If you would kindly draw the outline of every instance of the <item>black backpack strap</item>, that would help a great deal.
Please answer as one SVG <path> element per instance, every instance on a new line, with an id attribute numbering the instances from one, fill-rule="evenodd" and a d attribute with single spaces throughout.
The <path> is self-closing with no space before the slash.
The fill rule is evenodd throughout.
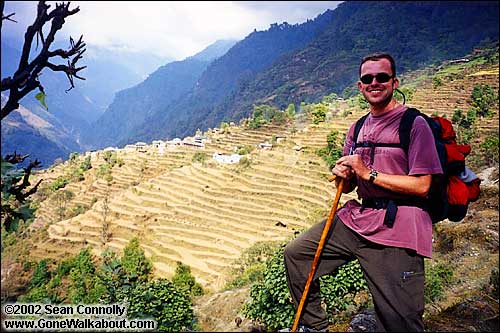
<path id="1" fill-rule="evenodd" d="M 366 119 L 370 113 L 368 113 L 359 119 L 358 119 L 355 125 L 353 137 L 354 146 L 351 148 L 351 152 L 352 152 L 358 147 L 357 142 L 357 138 L 358 140 L 359 133 Z"/>
<path id="2" fill-rule="evenodd" d="M 408 153 L 410 142 L 410 134 L 414 121 L 417 116 L 422 116 L 425 120 L 425 115 L 418 110 L 414 108 L 408 108 L 403 114 L 399 128 L 399 135 L 400 143 L 404 150 L 407 155 Z"/>

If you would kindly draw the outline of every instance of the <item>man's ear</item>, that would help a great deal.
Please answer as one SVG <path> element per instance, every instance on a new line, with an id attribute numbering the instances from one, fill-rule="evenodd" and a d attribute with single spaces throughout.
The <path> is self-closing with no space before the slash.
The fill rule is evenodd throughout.
<path id="1" fill-rule="evenodd" d="M 359 91 L 362 91 L 362 84 L 359 80 L 357 83 L 357 87 Z"/>
<path id="2" fill-rule="evenodd" d="M 396 76 L 393 80 L 393 89 L 397 89 L 399 86 L 400 82 L 398 78 Z"/>

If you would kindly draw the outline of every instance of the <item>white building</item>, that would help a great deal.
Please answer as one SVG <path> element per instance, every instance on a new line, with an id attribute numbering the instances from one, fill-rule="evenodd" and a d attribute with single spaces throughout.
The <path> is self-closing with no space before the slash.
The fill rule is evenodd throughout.
<path id="1" fill-rule="evenodd" d="M 239 163 L 242 156 L 238 154 L 227 155 L 216 153 L 214 153 L 212 158 L 217 162 L 219 163 L 226 164 L 232 164 Z"/>

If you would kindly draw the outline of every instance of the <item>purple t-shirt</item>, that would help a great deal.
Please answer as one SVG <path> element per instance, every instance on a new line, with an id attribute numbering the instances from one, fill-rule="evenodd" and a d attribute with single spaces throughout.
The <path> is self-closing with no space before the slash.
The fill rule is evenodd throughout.
<path id="1" fill-rule="evenodd" d="M 428 213 L 422 209 L 414 206 L 399 206 L 394 224 L 392 229 L 384 225 L 385 209 L 378 209 L 366 208 L 360 212 L 361 205 L 355 200 L 350 200 L 338 211 L 338 215 L 345 225 L 363 237 L 375 243 L 390 246 L 412 249 L 421 255 L 431 259 L 432 253 L 432 222 Z M 376 147 L 374 156 L 373 165 L 370 165 L 370 148 L 360 147 L 353 152 L 360 155 L 366 165 L 385 174 L 410 175 L 441 174 L 442 170 L 435 146 L 432 132 L 426 121 L 421 117 L 416 117 L 410 135 L 410 142 L 408 155 L 399 147 Z M 402 105 L 390 111 L 378 116 L 368 115 L 359 133 L 357 142 L 370 141 L 382 143 L 399 143 L 399 136 L 398 129 L 403 114 L 407 107 Z M 408 196 L 395 193 L 357 178 L 357 191 L 359 198 L 377 198 L 408 199 Z M 353 144 L 354 123 L 349 129 L 343 151 L 344 155 L 348 155 Z"/>

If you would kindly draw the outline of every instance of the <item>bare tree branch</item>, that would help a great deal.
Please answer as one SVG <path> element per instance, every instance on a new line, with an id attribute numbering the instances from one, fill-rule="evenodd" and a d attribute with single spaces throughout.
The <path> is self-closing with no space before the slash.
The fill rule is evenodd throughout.
<path id="1" fill-rule="evenodd" d="M 1 110 L 1 119 L 5 118 L 8 114 L 19 107 L 19 101 L 34 89 L 39 88 L 43 93 L 43 88 L 38 78 L 44 68 L 48 68 L 54 71 L 63 71 L 69 79 L 70 87 L 66 92 L 74 88 L 74 78 L 86 80 L 78 73 L 87 67 L 76 67 L 78 61 L 86 50 L 82 35 L 76 44 L 71 36 L 70 39 L 70 47 L 66 50 L 59 49 L 52 51 L 49 50 L 50 45 L 54 42 L 56 33 L 62 28 L 66 18 L 79 12 L 79 7 L 69 10 L 70 2 L 64 3 L 56 3 L 56 8 L 49 12 L 48 11 L 51 6 L 44 1 L 39 1 L 37 8 L 37 16 L 32 25 L 27 28 L 25 35 L 25 39 L 18 67 L 12 77 L 1 78 L 1 91 L 9 91 L 9 97 L 7 102 Z M 36 34 L 37 38 L 37 50 L 39 41 L 43 46 L 36 57 L 30 63 L 29 58 L 32 42 Z M 56 58 L 68 59 L 67 64 L 55 64 L 48 59 L 58 59 Z M 43 31 L 44 24 L 50 24 L 50 29 L 46 37 Z M 2 21 L 4 17 L 3 14 L 4 2 L 2 2 Z"/>
<path id="2" fill-rule="evenodd" d="M 17 21 L 13 20 L 11 17 L 15 15 L 15 13 L 12 13 L 5 16 L 2 16 L 2 20 L 7 20 L 12 22 L 17 23 Z"/>

